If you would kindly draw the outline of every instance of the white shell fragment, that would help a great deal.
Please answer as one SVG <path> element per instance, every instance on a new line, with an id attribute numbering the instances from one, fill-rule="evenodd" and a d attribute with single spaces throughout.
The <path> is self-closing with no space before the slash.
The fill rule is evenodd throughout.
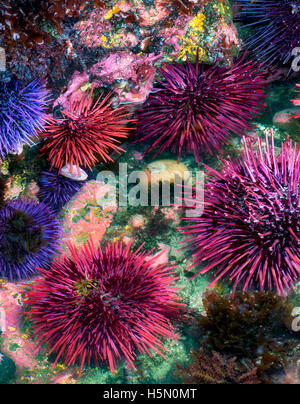
<path id="1" fill-rule="evenodd" d="M 71 173 L 70 165 L 68 164 L 61 169 L 60 175 L 64 176 L 71 179 L 75 181 L 83 181 L 87 180 L 88 176 L 88 174 L 83 170 L 75 165 L 72 166 L 72 171 Z"/>

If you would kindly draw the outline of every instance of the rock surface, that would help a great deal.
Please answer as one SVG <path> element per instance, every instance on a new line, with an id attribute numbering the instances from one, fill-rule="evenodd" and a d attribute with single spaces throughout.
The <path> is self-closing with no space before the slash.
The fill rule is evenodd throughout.
<path id="1" fill-rule="evenodd" d="M 14 376 L 16 371 L 16 367 L 13 361 L 8 357 L 4 354 L 0 352 L 0 384 L 5 384 L 12 380 Z"/>

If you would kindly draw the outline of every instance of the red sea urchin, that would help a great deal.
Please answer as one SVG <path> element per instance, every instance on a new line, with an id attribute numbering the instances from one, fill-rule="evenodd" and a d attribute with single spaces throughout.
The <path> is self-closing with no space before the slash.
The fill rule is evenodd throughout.
<path id="1" fill-rule="evenodd" d="M 275 287 L 279 295 L 285 295 L 284 289 L 291 290 L 300 273 L 300 152 L 290 139 L 282 144 L 280 153 L 276 156 L 272 133 L 270 146 L 266 133 L 266 146 L 262 148 L 261 138 L 258 142 L 258 150 L 254 150 L 252 144 L 245 141 L 245 150 L 242 158 L 237 161 L 227 160 L 221 173 L 208 168 L 210 179 L 205 188 L 204 215 L 187 219 L 190 223 L 183 231 L 189 236 L 187 243 L 193 249 L 194 265 L 205 261 L 209 263 L 192 277 L 213 270 L 214 274 L 211 286 L 221 279 L 230 279 L 233 283 L 233 294 L 240 283 L 245 291 L 249 287 L 258 287 L 261 291 Z"/>
<path id="2" fill-rule="evenodd" d="M 128 107 L 124 106 L 114 109 L 111 106 L 113 101 L 109 99 L 111 94 L 99 99 L 93 104 L 92 91 L 84 96 L 81 101 L 74 101 L 70 100 L 67 109 L 61 111 L 63 117 L 59 119 L 54 119 L 52 124 L 46 127 L 46 132 L 43 134 L 44 144 L 41 150 L 48 153 L 48 157 L 51 162 L 51 168 L 54 167 L 60 171 L 63 165 L 67 164 L 81 166 L 91 169 L 98 161 L 101 157 L 105 162 L 113 160 L 108 154 L 112 150 L 119 152 L 123 151 L 117 144 L 123 139 L 127 137 L 129 133 L 128 123 L 133 122 L 129 118 Z"/>
<path id="3" fill-rule="evenodd" d="M 216 64 L 209 67 L 197 60 L 195 67 L 189 60 L 184 64 L 172 63 L 159 70 L 165 80 L 159 82 L 159 87 L 150 96 L 138 114 L 138 141 L 151 140 L 151 145 L 146 152 L 158 147 L 156 155 L 169 148 L 173 151 L 178 151 L 178 162 L 183 151 L 193 152 L 197 161 L 200 152 L 218 150 L 230 137 L 230 131 L 240 136 L 246 135 L 246 130 L 253 130 L 253 125 L 248 121 L 263 112 L 264 108 L 265 95 L 263 89 L 266 84 L 264 77 L 264 73 L 260 71 L 257 63 L 240 58 L 232 67 L 222 67 Z"/>
<path id="4" fill-rule="evenodd" d="M 57 355 L 55 364 L 62 355 L 66 365 L 72 366 L 78 358 L 82 369 L 86 360 L 88 364 L 93 360 L 96 365 L 101 361 L 108 360 L 110 368 L 113 373 L 118 359 L 123 355 L 132 367 L 136 350 L 149 353 L 149 347 L 160 353 L 157 348 L 165 349 L 159 340 L 160 336 L 177 338 L 167 317 L 176 313 L 181 305 L 177 300 L 176 289 L 170 285 L 176 278 L 172 276 L 172 268 L 165 266 L 154 266 L 154 260 L 149 258 L 149 253 L 133 252 L 129 245 L 125 246 L 121 243 L 107 244 L 105 248 L 96 248 L 90 240 L 79 253 L 74 246 L 69 245 L 70 256 L 61 257 L 52 264 L 51 271 L 39 270 L 45 278 L 37 280 L 28 295 L 28 301 L 31 308 L 29 313 L 40 341 L 48 344 L 51 352 L 55 351 Z"/>

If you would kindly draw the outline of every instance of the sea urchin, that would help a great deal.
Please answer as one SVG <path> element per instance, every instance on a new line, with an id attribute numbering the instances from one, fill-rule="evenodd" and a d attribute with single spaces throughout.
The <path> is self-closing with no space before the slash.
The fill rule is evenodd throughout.
<path id="1" fill-rule="evenodd" d="M 38 196 L 40 201 L 47 205 L 57 213 L 65 204 L 69 202 L 76 193 L 81 189 L 85 182 L 86 181 L 75 181 L 64 176 L 57 174 L 57 172 L 42 172 L 38 183 L 39 187 L 39 191 Z"/>
<path id="2" fill-rule="evenodd" d="M 53 213 L 43 204 L 39 204 L 34 201 L 28 201 L 20 199 L 7 202 L 0 210 L 0 277 L 11 281 L 16 280 L 27 279 L 33 274 L 37 272 L 37 266 L 43 265 L 47 265 L 57 250 L 60 233 L 58 221 Z"/>
<path id="3" fill-rule="evenodd" d="M 156 155 L 166 150 L 178 151 L 178 162 L 183 151 L 193 152 L 197 161 L 200 153 L 206 151 L 212 153 L 215 149 L 219 150 L 222 145 L 228 140 L 231 131 L 240 136 L 246 135 L 246 130 L 253 130 L 253 125 L 247 122 L 264 111 L 265 96 L 263 88 L 266 84 L 263 73 L 259 71 L 259 67 L 255 62 L 251 62 L 240 59 L 231 67 L 222 67 L 216 64 L 209 67 L 199 62 L 198 58 L 195 66 L 188 60 L 185 64 L 173 63 L 159 70 L 164 79 L 150 96 L 144 105 L 138 113 L 138 141 L 151 140 L 151 145 L 146 152 L 158 147 Z"/>
<path id="4" fill-rule="evenodd" d="M 200 3 L 199 0 L 160 0 L 157 4 L 161 7 L 166 8 L 172 12 L 176 11 L 179 15 L 187 15 L 191 16 L 193 8 L 201 6 L 204 2 L 203 0 Z"/>
<path id="5" fill-rule="evenodd" d="M 279 295 L 285 295 L 285 289 L 290 291 L 300 272 L 300 150 L 289 140 L 282 144 L 280 153 L 276 156 L 272 133 L 270 146 L 266 133 L 266 147 L 262 147 L 261 138 L 258 142 L 258 150 L 254 150 L 253 145 L 245 140 L 245 152 L 238 161 L 225 160 L 223 172 L 217 172 L 208 167 L 210 178 L 205 188 L 204 214 L 188 219 L 189 224 L 184 231 L 188 236 L 187 244 L 193 249 L 194 265 L 207 261 L 209 263 L 192 277 L 212 270 L 215 274 L 211 286 L 221 278 L 233 280 L 233 294 L 240 283 L 245 291 L 249 287 L 259 288 L 261 291 L 275 287 Z"/>
<path id="6" fill-rule="evenodd" d="M 129 133 L 128 123 L 133 121 L 129 119 L 128 107 L 124 106 L 113 109 L 112 106 L 111 94 L 99 99 L 94 103 L 92 98 L 93 90 L 89 93 L 86 93 L 80 101 L 73 101 L 71 98 L 65 110 L 61 111 L 63 118 L 55 119 L 50 126 L 48 125 L 44 134 L 44 144 L 41 150 L 48 153 L 48 157 L 51 162 L 51 168 L 54 167 L 59 170 L 66 164 L 79 166 L 91 168 L 102 158 L 105 162 L 113 160 L 109 155 L 110 150 L 119 152 L 123 151 L 117 144 L 123 139 L 127 137 Z"/>
<path id="7" fill-rule="evenodd" d="M 49 98 L 49 94 L 44 85 L 37 80 L 32 82 L 23 88 L 18 80 L 12 79 L 8 83 L 0 82 L 0 159 L 2 159 L 9 153 L 17 151 L 19 146 L 31 143 L 38 130 L 42 130 L 46 122 L 46 116 L 45 112 Z"/>
<path id="8" fill-rule="evenodd" d="M 150 348 L 160 353 L 158 348 L 164 349 L 158 336 L 176 337 L 167 317 L 176 313 L 181 304 L 177 301 L 176 290 L 171 284 L 176 278 L 172 276 L 172 268 L 165 266 L 155 266 L 148 253 L 132 252 L 129 243 L 126 247 L 121 243 L 107 244 L 105 248 L 96 248 L 90 240 L 79 253 L 74 246 L 69 244 L 70 254 L 53 261 L 50 272 L 41 268 L 40 272 L 45 278 L 37 280 L 28 295 L 30 310 L 29 314 L 34 324 L 35 334 L 41 342 L 47 343 L 51 352 L 57 352 L 56 362 L 63 356 L 66 366 L 73 366 L 78 358 L 82 369 L 85 362 L 89 364 L 92 360 L 97 365 L 101 361 L 108 360 L 110 368 L 113 373 L 118 359 L 123 356 L 132 367 L 136 349 L 141 352 L 149 353 Z"/>
<path id="9" fill-rule="evenodd" d="M 253 50 L 256 55 L 259 59 L 264 60 L 271 64 L 282 64 L 286 63 L 291 59 L 293 49 L 300 46 L 300 0 L 236 0 L 236 4 L 238 12 L 237 19 L 246 27 L 254 28 L 256 30 L 246 40 L 246 44 L 249 49 Z"/>

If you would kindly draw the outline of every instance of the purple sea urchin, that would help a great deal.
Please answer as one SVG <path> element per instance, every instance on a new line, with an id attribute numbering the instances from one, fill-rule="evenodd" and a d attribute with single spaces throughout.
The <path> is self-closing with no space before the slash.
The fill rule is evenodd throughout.
<path id="1" fill-rule="evenodd" d="M 57 250 L 60 233 L 58 221 L 53 213 L 43 204 L 39 204 L 34 201 L 19 200 L 8 201 L 5 206 L 0 209 L 0 276 L 5 279 L 11 280 L 19 280 L 28 278 L 37 271 L 37 267 L 41 265 L 46 266 Z"/>
<path id="2" fill-rule="evenodd" d="M 73 366 L 78 358 L 82 369 L 85 362 L 89 363 L 93 360 L 97 366 L 100 361 L 109 361 L 110 370 L 114 373 L 117 360 L 123 356 L 133 368 L 136 351 L 149 353 L 150 348 L 160 353 L 158 349 L 164 349 L 158 337 L 163 336 L 177 338 L 168 317 L 177 313 L 181 305 L 176 294 L 177 290 L 171 285 L 175 278 L 171 267 L 155 265 L 154 258 L 150 259 L 149 254 L 131 250 L 131 246 L 118 243 L 107 244 L 105 248 L 97 247 L 90 241 L 78 252 L 74 246 L 69 245 L 71 255 L 61 257 L 52 263 L 51 270 L 41 270 L 40 272 L 44 277 L 36 281 L 28 296 L 30 310 L 29 314 L 40 342 L 48 343 L 50 352 L 57 352 L 56 364 L 61 356 L 67 366 Z"/>
<path id="3" fill-rule="evenodd" d="M 209 67 L 198 61 L 195 66 L 189 61 L 184 64 L 175 63 L 168 65 L 159 70 L 165 80 L 159 82 L 159 88 L 152 93 L 138 114 L 138 141 L 151 140 L 151 145 L 146 152 L 158 148 L 157 154 L 169 149 L 178 152 L 178 160 L 179 162 L 182 151 L 193 152 L 197 161 L 200 153 L 208 150 L 211 154 L 215 149 L 219 149 L 229 139 L 231 131 L 240 136 L 246 135 L 246 130 L 253 130 L 253 125 L 248 121 L 263 112 L 264 108 L 265 95 L 263 89 L 266 84 L 263 73 L 259 71 L 259 67 L 257 63 L 240 59 L 231 67 L 222 67 L 215 64 Z"/>
<path id="4" fill-rule="evenodd" d="M 6 154 L 17 151 L 19 145 L 30 144 L 31 140 L 35 136 L 37 131 L 43 129 L 46 119 L 45 111 L 49 98 L 49 94 L 44 85 L 37 80 L 32 82 L 23 88 L 18 80 L 13 79 L 7 83 L 0 82 L 0 159 L 4 158 Z"/>
<path id="5" fill-rule="evenodd" d="M 51 207 L 56 212 L 60 210 L 65 204 L 69 202 L 76 193 L 83 187 L 84 181 L 75 181 L 58 174 L 54 172 L 43 172 L 40 177 L 38 185 L 39 185 L 39 191 L 38 196 L 40 201 Z"/>
<path id="6" fill-rule="evenodd" d="M 194 265 L 209 261 L 207 265 L 193 276 L 211 271 L 215 272 L 211 286 L 220 279 L 230 279 L 233 283 L 233 294 L 240 283 L 245 291 L 249 287 L 256 287 L 262 290 L 276 288 L 278 295 L 285 295 L 285 289 L 290 290 L 300 274 L 300 152 L 290 139 L 282 144 L 280 153 L 276 156 L 272 133 L 270 146 L 266 133 L 266 147 L 262 147 L 261 139 L 259 139 L 257 152 L 246 140 L 244 155 L 237 161 L 227 160 L 221 173 L 208 168 L 210 179 L 205 189 L 204 215 L 187 219 L 189 224 L 184 231 L 189 237 L 187 243 L 193 249 Z"/>
<path id="7" fill-rule="evenodd" d="M 237 12 L 237 20 L 241 22 L 246 27 L 254 28 L 255 32 L 246 39 L 246 44 L 249 49 L 253 50 L 258 58 L 266 61 L 271 64 L 283 64 L 288 62 L 291 58 L 293 49 L 300 46 L 300 2 L 296 0 L 236 0 Z"/>

